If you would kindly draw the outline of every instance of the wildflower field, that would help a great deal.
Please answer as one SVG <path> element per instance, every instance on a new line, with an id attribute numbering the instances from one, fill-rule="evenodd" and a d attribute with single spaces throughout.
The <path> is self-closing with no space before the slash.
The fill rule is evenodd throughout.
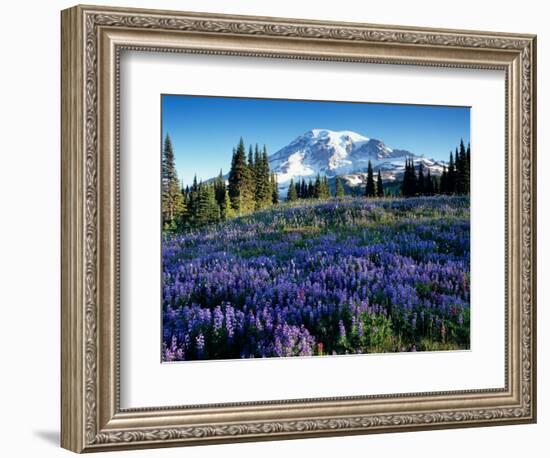
<path id="1" fill-rule="evenodd" d="M 412 351 L 468 349 L 470 342 L 470 237 L 469 198 L 465 196 L 436 196 L 432 197 L 371 199 L 347 197 L 287 203 L 213 225 L 164 234 L 162 248 L 163 274 L 163 361 L 355 354 Z"/>

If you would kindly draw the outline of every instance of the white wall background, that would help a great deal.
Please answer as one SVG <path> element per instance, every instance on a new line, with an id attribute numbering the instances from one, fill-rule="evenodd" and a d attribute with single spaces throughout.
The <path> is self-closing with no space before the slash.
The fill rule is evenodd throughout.
<path id="1" fill-rule="evenodd" d="M 70 1 L 50 0 L 5 3 L 2 8 L 0 94 L 0 308 L 0 368 L 0 453 L 4 456 L 69 456 L 69 452 L 59 449 L 59 223 L 60 217 L 59 194 L 59 90 L 60 10 L 73 5 Z M 548 124 L 550 96 L 544 83 L 549 77 L 546 44 L 550 39 L 544 2 L 532 0 L 471 1 L 447 2 L 426 0 L 373 2 L 314 0 L 310 1 L 282 0 L 263 2 L 254 1 L 192 0 L 168 1 L 116 0 L 116 6 L 127 6 L 377 23 L 538 33 L 539 219 L 539 297 L 539 423 L 534 425 L 482 428 L 229 445 L 148 451 L 122 452 L 118 454 L 139 457 L 159 456 L 215 457 L 238 455 L 242 457 L 309 456 L 323 457 L 369 455 L 420 457 L 433 456 L 457 457 L 489 455 L 504 457 L 547 457 L 550 431 L 550 399 L 547 395 L 548 379 L 547 339 L 544 332 L 550 329 L 550 315 L 545 309 L 547 298 L 545 280 L 550 252 L 543 236 L 549 225 L 548 186 L 541 181 L 545 171 L 549 173 L 550 161 L 544 152 L 549 146 L 543 127 Z M 97 0 L 96 4 L 115 4 Z"/>

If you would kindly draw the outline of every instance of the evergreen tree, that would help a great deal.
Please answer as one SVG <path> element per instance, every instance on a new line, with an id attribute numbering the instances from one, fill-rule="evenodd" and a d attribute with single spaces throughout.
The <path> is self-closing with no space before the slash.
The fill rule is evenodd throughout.
<path id="1" fill-rule="evenodd" d="M 365 196 L 368 197 L 374 197 L 375 195 L 375 186 L 373 173 L 373 169 L 370 159 L 368 162 L 367 173 L 367 177 L 365 191 Z"/>
<path id="2" fill-rule="evenodd" d="M 440 180 L 439 187 L 439 193 L 442 194 L 448 194 L 448 179 L 447 181 L 448 175 L 447 169 L 444 165 Z"/>
<path id="3" fill-rule="evenodd" d="M 162 184 L 166 186 L 166 191 L 171 180 L 173 179 L 175 172 L 175 160 L 174 156 L 173 147 L 169 134 L 166 134 L 164 141 L 164 144 L 162 152 Z"/>
<path id="4" fill-rule="evenodd" d="M 197 178 L 196 174 L 195 174 L 191 188 L 188 194 L 188 219 L 192 219 L 196 216 L 198 201 L 198 185 Z"/>
<path id="5" fill-rule="evenodd" d="M 337 176 L 336 179 L 336 187 L 335 194 L 336 192 L 336 197 L 344 197 L 345 193 L 344 188 L 341 181 L 340 177 Z"/>
<path id="6" fill-rule="evenodd" d="M 417 187 L 417 178 L 416 171 L 414 165 L 414 161 L 415 160 L 411 159 L 410 164 L 410 169 L 411 189 L 411 196 L 412 196 L 416 195 Z"/>
<path id="7" fill-rule="evenodd" d="M 306 197 L 309 198 L 314 198 L 315 194 L 315 188 L 314 184 L 312 180 L 309 180 L 307 188 L 307 192 Z"/>
<path id="8" fill-rule="evenodd" d="M 271 175 L 271 180 L 272 200 L 272 204 L 278 204 L 279 202 L 279 192 L 278 185 L 277 176 L 274 172 Z"/>
<path id="9" fill-rule="evenodd" d="M 253 153 L 252 145 L 249 146 L 248 158 L 248 162 L 247 164 L 250 171 L 251 176 L 255 178 L 255 166 L 256 162 L 254 158 Z M 256 147 L 256 153 L 258 152 L 257 145 Z"/>
<path id="10" fill-rule="evenodd" d="M 300 182 L 300 191 L 298 195 L 299 198 L 308 198 L 308 193 L 307 184 L 305 180 L 305 179 L 302 178 Z"/>
<path id="11" fill-rule="evenodd" d="M 266 191 L 265 187 L 265 183 L 263 180 L 264 175 L 262 167 L 263 167 L 262 159 L 260 154 L 260 150 L 256 143 L 256 148 L 254 156 L 254 163 L 253 167 L 254 171 L 254 208 L 257 210 L 263 208 L 263 204 Z M 252 154 L 252 147 L 250 147 L 250 151 Z"/>
<path id="12" fill-rule="evenodd" d="M 224 195 L 223 203 L 220 206 L 220 220 L 225 221 L 235 216 L 235 213 L 232 207 L 231 202 L 227 188 L 225 188 Z"/>
<path id="13" fill-rule="evenodd" d="M 257 147 L 257 160 L 255 163 L 255 185 L 256 191 L 255 195 L 256 205 L 256 209 L 264 208 L 272 204 L 272 191 L 270 181 L 270 176 L 268 156 L 266 147 L 264 146 L 263 152 L 260 153 Z"/>
<path id="14" fill-rule="evenodd" d="M 186 212 L 186 208 L 184 198 L 181 189 L 175 166 L 175 160 L 172 142 L 168 134 L 165 138 L 162 156 L 162 211 L 163 227 L 168 228 L 175 228 L 181 221 L 183 216 Z"/>
<path id="15" fill-rule="evenodd" d="M 460 156 L 458 152 L 458 148 L 455 148 L 455 192 L 456 194 L 460 194 L 460 183 L 461 179 L 460 175 L 461 171 L 460 162 Z"/>
<path id="16" fill-rule="evenodd" d="M 384 192 L 382 179 L 380 170 L 378 170 L 376 188 L 376 193 L 377 197 L 384 197 Z"/>
<path id="17" fill-rule="evenodd" d="M 235 148 L 233 148 L 231 163 L 228 178 L 228 193 L 231 201 L 232 207 L 236 212 L 240 205 L 240 188 L 242 184 L 243 171 L 242 170 L 243 167 L 241 163 L 237 161 L 237 153 Z M 196 175 L 195 178 L 196 181 Z"/>
<path id="18" fill-rule="evenodd" d="M 313 197 L 316 198 L 321 198 L 322 196 L 321 181 L 320 174 L 317 174 L 314 185 L 314 192 Z"/>
<path id="19" fill-rule="evenodd" d="M 430 196 L 435 194 L 434 183 L 433 178 L 431 175 L 430 169 L 428 167 L 425 182 L 425 194 Z"/>
<path id="20" fill-rule="evenodd" d="M 231 204 L 227 190 L 227 187 L 224 179 L 222 170 L 220 168 L 220 172 L 213 185 L 214 189 L 214 193 L 216 202 L 219 208 L 220 219 L 224 221 L 232 217 L 234 213 L 231 207 Z"/>
<path id="21" fill-rule="evenodd" d="M 325 175 L 323 178 L 322 189 L 323 187 L 323 196 L 326 200 L 327 199 L 331 198 L 331 195 L 330 188 L 328 179 Z"/>
<path id="22" fill-rule="evenodd" d="M 269 169 L 269 160 L 267 148 L 265 144 L 263 145 L 262 156 L 262 160 L 264 163 L 264 167 L 267 169 Z"/>
<path id="23" fill-rule="evenodd" d="M 291 178 L 289 185 L 287 196 L 287 201 L 291 202 L 297 200 L 298 198 L 296 190 L 296 187 L 293 178 Z"/>
<path id="24" fill-rule="evenodd" d="M 302 184 L 303 180 L 297 180 L 295 184 L 297 192 L 297 198 L 299 199 L 303 198 L 302 188 Z"/>
<path id="25" fill-rule="evenodd" d="M 199 186 L 199 194 L 197 212 L 195 220 L 196 224 L 202 225 L 217 222 L 220 220 L 220 208 L 217 202 L 216 202 L 214 186 L 210 184 L 201 184 Z"/>
<path id="26" fill-rule="evenodd" d="M 454 194 L 456 191 L 456 174 L 455 163 L 453 155 L 453 154 L 452 150 L 450 153 L 449 164 L 447 172 L 447 193 L 450 194 Z"/>
<path id="27" fill-rule="evenodd" d="M 412 159 L 407 159 L 405 164 L 405 168 L 403 180 L 402 185 L 402 195 L 405 197 L 410 197 L 415 195 L 417 191 L 417 181 L 416 174 L 414 166 L 414 163 Z"/>
<path id="28" fill-rule="evenodd" d="M 470 164 L 470 156 L 471 152 L 470 148 L 470 144 L 469 142 L 466 152 L 466 193 L 470 195 L 470 171 L 471 173 Z"/>
<path id="29" fill-rule="evenodd" d="M 187 210 L 187 212 L 188 214 L 190 210 L 189 203 L 190 190 L 188 184 L 182 191 L 184 198 L 184 203 Z"/>
<path id="30" fill-rule="evenodd" d="M 467 186 L 466 184 L 467 180 L 467 165 L 466 150 L 464 144 L 463 139 L 461 139 L 459 149 L 455 152 L 456 175 L 456 192 L 459 194 L 465 194 Z"/>
<path id="31" fill-rule="evenodd" d="M 424 171 L 424 167 L 422 162 L 421 161 L 418 167 L 418 175 L 416 185 L 416 194 L 419 195 L 424 195 L 425 193 L 425 186 Z"/>
<path id="32" fill-rule="evenodd" d="M 315 197 L 320 199 L 323 198 L 324 191 L 323 190 L 323 182 L 321 177 L 320 174 L 318 174 L 315 181 Z"/>
<path id="33" fill-rule="evenodd" d="M 254 157 L 252 145 L 249 145 L 247 166 L 248 170 L 247 176 L 245 182 L 247 183 L 244 187 L 246 194 L 250 194 L 247 197 L 247 210 L 256 209 L 256 177 L 258 172 L 256 166 L 256 162 Z"/>
<path id="34" fill-rule="evenodd" d="M 408 197 L 409 193 L 409 162 L 406 158 L 405 165 L 403 179 L 401 186 L 401 189 L 403 197 Z"/>
<path id="35" fill-rule="evenodd" d="M 215 197 L 218 204 L 221 207 L 225 200 L 226 186 L 225 181 L 223 177 L 223 173 L 221 169 L 220 168 L 220 172 L 217 178 L 215 179 L 214 184 Z"/>
<path id="36" fill-rule="evenodd" d="M 249 169 L 251 172 L 251 178 L 254 184 L 254 194 L 255 208 L 256 210 L 261 208 L 261 200 L 260 194 L 262 194 L 263 187 L 263 183 L 261 181 L 262 173 L 261 166 L 261 162 L 259 148 L 258 143 L 255 146 L 254 155 L 252 152 L 252 146 L 250 146 L 249 151 Z"/>
<path id="37" fill-rule="evenodd" d="M 245 213 L 254 209 L 254 182 L 251 170 L 246 162 L 244 140 L 241 138 L 238 146 L 233 155 L 228 181 L 228 189 L 232 207 L 237 214 Z"/>
<path id="38" fill-rule="evenodd" d="M 413 194 L 413 189 L 411 175 L 411 166 L 410 161 L 408 158 L 406 161 L 403 182 L 403 187 L 402 192 L 403 196 L 408 197 L 412 196 Z"/>

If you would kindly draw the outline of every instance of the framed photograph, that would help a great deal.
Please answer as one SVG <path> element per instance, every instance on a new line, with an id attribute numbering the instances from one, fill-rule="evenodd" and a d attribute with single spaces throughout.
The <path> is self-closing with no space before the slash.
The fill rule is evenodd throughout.
<path id="1" fill-rule="evenodd" d="M 80 452 L 536 422 L 536 158 L 536 36 L 530 35 L 83 6 L 62 11 L 62 447 Z"/>

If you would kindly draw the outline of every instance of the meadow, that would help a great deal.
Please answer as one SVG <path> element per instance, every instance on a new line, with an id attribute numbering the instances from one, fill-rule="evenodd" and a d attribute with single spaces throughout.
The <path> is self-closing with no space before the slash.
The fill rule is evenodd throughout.
<path id="1" fill-rule="evenodd" d="M 369 199 L 346 197 L 281 204 L 218 224 L 163 235 L 162 252 L 163 301 L 162 312 L 163 361 L 329 355 L 468 349 L 470 344 L 470 239 L 469 196 L 441 196 L 430 197 Z"/>

